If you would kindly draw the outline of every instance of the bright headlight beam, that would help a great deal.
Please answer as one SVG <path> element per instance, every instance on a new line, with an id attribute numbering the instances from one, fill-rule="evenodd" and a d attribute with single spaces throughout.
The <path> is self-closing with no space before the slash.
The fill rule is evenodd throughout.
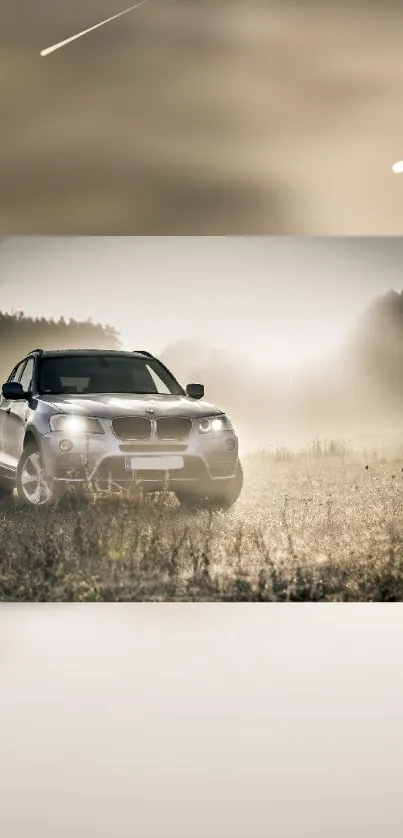
<path id="1" fill-rule="evenodd" d="M 83 421 L 81 417 L 77 417 L 73 416 L 66 419 L 65 424 L 67 430 L 72 434 L 77 433 L 83 430 L 85 426 Z"/>
<path id="2" fill-rule="evenodd" d="M 211 428 L 213 431 L 217 431 L 222 429 L 224 427 L 224 423 L 222 419 L 214 419 L 212 420 L 211 421 Z"/>
<path id="3" fill-rule="evenodd" d="M 231 424 L 227 417 L 205 417 L 200 420 L 199 427 L 199 431 L 203 433 L 216 432 L 223 430 L 231 430 L 232 428 Z"/>
<path id="4" fill-rule="evenodd" d="M 50 418 L 50 429 L 55 432 L 66 434 L 69 436 L 85 436 L 89 434 L 104 434 L 105 432 L 99 419 L 95 417 L 86 417 L 78 415 L 58 414 Z"/>
<path id="5" fill-rule="evenodd" d="M 59 415 L 61 414 L 53 416 L 50 421 L 51 429 L 57 432 L 60 432 L 72 435 L 80 434 L 85 432 L 85 420 L 83 417 L 72 415 Z"/>
<path id="6" fill-rule="evenodd" d="M 401 161 L 398 161 L 392 165 L 392 171 L 397 174 L 399 174 L 403 173 L 403 160 L 399 160 Z"/>
<path id="7" fill-rule="evenodd" d="M 149 0 L 141 0 L 138 3 L 84 30 L 56 44 L 41 50 L 40 56 L 44 57 L 52 53 L 87 34 L 132 11 L 151 1 Z"/>

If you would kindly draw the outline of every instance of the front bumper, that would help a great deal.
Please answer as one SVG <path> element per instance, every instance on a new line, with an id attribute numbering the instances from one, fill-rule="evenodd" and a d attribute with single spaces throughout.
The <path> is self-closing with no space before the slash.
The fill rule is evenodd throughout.
<path id="1" fill-rule="evenodd" d="M 193 431 L 186 442 L 171 442 L 156 440 L 122 442 L 111 433 L 100 435 L 89 435 L 85 438 L 75 439 L 73 449 L 69 452 L 62 452 L 58 446 L 64 434 L 52 432 L 43 437 L 42 449 L 46 473 L 60 484 L 90 484 L 100 491 L 117 486 L 121 488 L 129 488 L 135 484 L 146 490 L 157 491 L 165 488 L 172 489 L 206 487 L 235 477 L 238 459 L 238 439 L 232 430 L 203 434 Z M 183 469 L 162 468 L 164 457 L 183 457 Z M 147 468 L 132 470 L 126 467 L 127 459 L 140 456 L 145 458 Z M 151 468 L 153 457 L 158 457 L 158 468 Z"/>

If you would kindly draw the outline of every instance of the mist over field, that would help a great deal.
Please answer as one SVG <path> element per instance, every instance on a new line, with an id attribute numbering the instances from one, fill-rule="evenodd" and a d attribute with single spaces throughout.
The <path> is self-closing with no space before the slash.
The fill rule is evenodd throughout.
<path id="1" fill-rule="evenodd" d="M 219 401 L 240 426 L 246 447 L 266 447 L 270 440 L 292 446 L 306 444 L 314 438 L 353 439 L 378 438 L 378 444 L 385 436 L 397 434 L 403 443 L 403 292 L 391 291 L 374 299 L 338 348 L 316 360 L 303 363 L 294 370 L 278 369 L 274 362 L 265 369 L 254 368 L 252 355 L 245 356 L 239 349 L 235 350 L 235 356 L 221 351 L 215 351 L 195 341 L 177 343 L 166 348 L 161 357 L 183 381 L 198 380 L 205 382 L 212 400 Z"/>
<path id="2" fill-rule="evenodd" d="M 286 234 L 297 235 L 397 235 L 401 233 L 402 179 L 391 173 L 392 164 L 403 157 L 403 119 L 401 101 L 403 66 L 401 59 L 402 4 L 394 2 L 295 2 L 291 0 L 155 0 L 44 58 L 40 51 L 123 10 L 128 3 L 119 0 L 5 0 L 2 5 L 0 33 L 0 72 L 1 156 L 0 230 L 6 233 L 168 235 Z"/>

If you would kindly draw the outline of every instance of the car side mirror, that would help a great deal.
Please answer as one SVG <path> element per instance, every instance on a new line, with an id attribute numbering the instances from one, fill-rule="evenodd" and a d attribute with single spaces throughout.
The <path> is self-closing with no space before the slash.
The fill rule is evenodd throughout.
<path id="1" fill-rule="evenodd" d="M 27 399 L 28 395 L 23 389 L 22 385 L 18 382 L 7 382 L 2 385 L 2 394 L 6 399 L 15 400 L 20 400 Z"/>
<path id="2" fill-rule="evenodd" d="M 204 385 L 195 383 L 191 383 L 186 386 L 186 394 L 190 397 L 194 399 L 202 399 L 204 396 Z"/>

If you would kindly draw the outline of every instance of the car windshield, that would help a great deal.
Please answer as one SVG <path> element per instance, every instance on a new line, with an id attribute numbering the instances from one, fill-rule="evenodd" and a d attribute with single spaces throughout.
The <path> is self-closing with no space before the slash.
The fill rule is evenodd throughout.
<path id="1" fill-rule="evenodd" d="M 158 360 L 138 357 L 106 355 L 97 356 L 85 355 L 77 355 L 42 358 L 39 372 L 38 391 L 42 394 L 115 394 L 119 393 L 140 394 L 160 394 L 183 395 L 184 391 L 175 379 Z"/>

